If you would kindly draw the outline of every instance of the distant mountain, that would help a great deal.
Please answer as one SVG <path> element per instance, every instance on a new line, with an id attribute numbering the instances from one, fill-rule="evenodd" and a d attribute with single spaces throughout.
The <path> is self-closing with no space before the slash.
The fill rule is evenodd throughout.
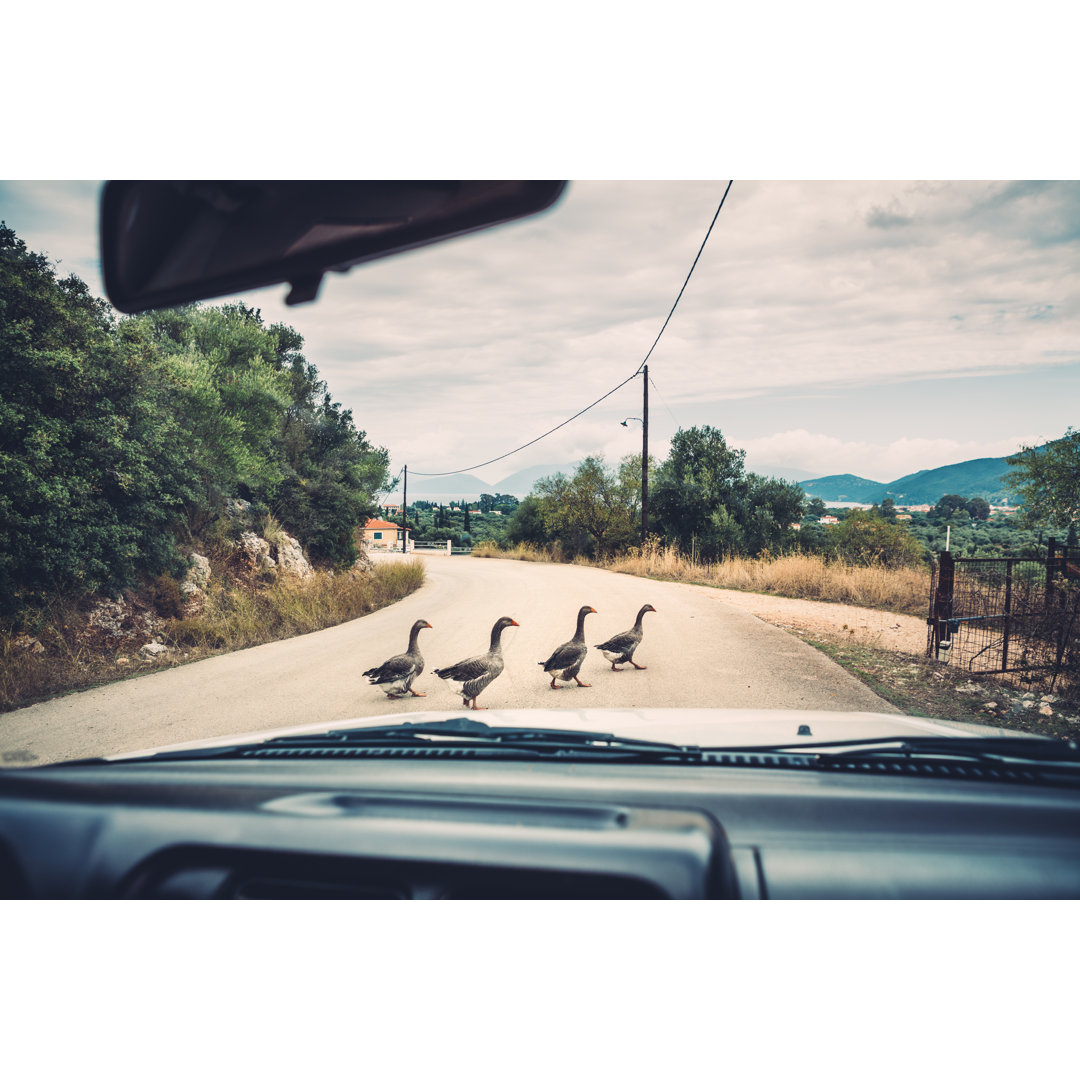
<path id="1" fill-rule="evenodd" d="M 799 484 L 810 498 L 817 497 L 824 501 L 843 501 L 869 503 L 880 501 L 885 485 L 850 474 L 838 474 L 810 480 L 800 481 Z"/>
<path id="2" fill-rule="evenodd" d="M 775 478 L 794 483 L 811 480 L 813 476 L 812 472 L 802 469 L 787 466 L 771 465 L 758 465 L 751 463 L 747 465 L 747 471 L 763 476 Z"/>
<path id="3" fill-rule="evenodd" d="M 457 498 L 467 496 L 471 499 L 476 499 L 483 493 L 495 494 L 496 489 L 471 474 L 466 473 L 440 477 L 408 476 L 408 495 L 410 502 L 415 498 L 421 499 L 433 495 L 453 496 Z M 400 486 L 394 495 L 400 498 L 401 492 Z"/>
<path id="4" fill-rule="evenodd" d="M 517 471 L 494 484 L 487 483 L 468 473 L 439 477 L 426 477 L 410 474 L 408 484 L 408 500 L 445 501 L 449 499 L 475 501 L 482 494 L 507 494 L 523 498 L 530 493 L 535 482 L 544 477 L 560 472 L 570 475 L 577 469 L 578 462 L 535 466 Z M 400 498 L 400 488 L 394 494 Z"/>
<path id="5" fill-rule="evenodd" d="M 887 483 L 880 483 L 848 474 L 830 476 L 798 482 L 808 495 L 825 501 L 880 502 L 886 497 L 900 505 L 934 504 L 946 494 L 957 494 L 969 499 L 978 497 L 994 503 L 1015 499 L 1004 483 L 1004 477 L 1013 471 L 1004 458 L 981 458 L 928 470 L 921 470 Z"/>
<path id="6" fill-rule="evenodd" d="M 506 477 L 494 485 L 492 490 L 502 494 L 510 494 L 522 498 L 529 494 L 537 480 L 560 473 L 570 476 L 575 472 L 580 462 L 534 466 L 520 470 Z"/>
<path id="7" fill-rule="evenodd" d="M 928 470 L 924 470 L 905 476 L 886 485 L 883 497 L 891 497 L 895 502 L 908 504 L 935 503 L 946 494 L 959 494 L 969 499 L 979 497 L 996 504 L 1011 497 L 1003 478 L 1014 471 L 1003 458 L 981 458 Z"/>

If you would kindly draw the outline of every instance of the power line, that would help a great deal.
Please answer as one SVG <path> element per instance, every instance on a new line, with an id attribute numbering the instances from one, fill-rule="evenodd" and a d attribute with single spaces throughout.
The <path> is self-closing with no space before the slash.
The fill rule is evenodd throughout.
<path id="1" fill-rule="evenodd" d="M 679 302 L 702 253 L 732 185 L 733 181 L 729 181 L 716 212 L 697 254 L 675 301 L 651 348 L 639 366 L 635 375 L 644 368 L 671 318 Z"/>
<path id="2" fill-rule="evenodd" d="M 657 336 L 645 357 L 633 374 L 596 400 L 566 420 L 526 443 L 506 453 L 479 464 L 455 470 L 431 473 L 414 471 L 414 476 L 437 477 L 456 475 L 476 470 L 505 459 L 542 440 L 580 417 L 641 374 L 668 324 L 681 298 L 698 262 L 733 183 L 729 181 L 705 236 L 681 288 Z"/>

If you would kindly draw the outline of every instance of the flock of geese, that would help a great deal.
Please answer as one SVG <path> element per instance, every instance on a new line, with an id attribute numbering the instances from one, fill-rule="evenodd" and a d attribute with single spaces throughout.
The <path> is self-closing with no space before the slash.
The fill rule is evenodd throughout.
<path id="1" fill-rule="evenodd" d="M 507 627 L 521 625 L 511 617 L 503 616 L 492 626 L 489 651 L 433 671 L 438 677 L 460 683 L 463 704 L 475 710 L 485 708 L 476 704 L 478 695 L 502 673 L 504 664 L 501 648 L 501 635 Z M 420 631 L 433 626 L 422 618 L 414 623 L 410 632 L 408 650 L 363 673 L 371 685 L 381 686 L 389 698 L 400 697 L 408 693 L 415 697 L 427 696 L 412 689 L 413 682 L 424 671 L 424 659 L 420 652 L 418 642 Z M 595 608 L 585 604 L 578 612 L 574 637 L 556 648 L 547 660 L 537 662 L 551 678 L 550 687 L 558 690 L 557 680 L 567 683 L 573 680 L 580 687 L 590 687 L 578 677 L 587 654 L 584 632 L 585 619 Z M 646 613 L 657 611 L 651 604 L 646 604 L 639 611 L 632 627 L 593 647 L 601 651 L 615 671 L 621 670 L 618 665 L 629 663 L 637 670 L 644 670 L 644 666 L 636 663 L 632 656 L 643 638 L 643 619 Z"/>

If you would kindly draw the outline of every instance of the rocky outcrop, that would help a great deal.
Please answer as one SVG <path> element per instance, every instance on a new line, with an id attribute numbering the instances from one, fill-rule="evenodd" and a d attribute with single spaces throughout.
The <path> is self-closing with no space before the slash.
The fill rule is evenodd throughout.
<path id="1" fill-rule="evenodd" d="M 164 658 L 171 650 L 158 639 L 167 622 L 153 611 L 137 607 L 129 597 L 125 596 L 118 599 L 100 599 L 87 614 L 86 626 L 80 635 L 80 642 L 92 648 L 104 650 L 121 649 L 136 649 L 143 659 L 148 662 Z"/>
<path id="2" fill-rule="evenodd" d="M 303 580 L 311 577 L 314 572 L 304 553 L 299 541 L 285 533 L 281 533 L 277 543 L 274 548 L 278 566 L 281 572 L 291 574 Z"/>
<path id="3" fill-rule="evenodd" d="M 279 533 L 273 544 L 251 531 L 245 531 L 237 542 L 237 552 L 248 571 L 275 571 L 305 580 L 313 575 L 314 571 L 306 557 L 299 541 L 283 532 Z"/>
<path id="4" fill-rule="evenodd" d="M 271 570 L 275 569 L 277 564 L 270 554 L 271 550 L 270 544 L 264 539 L 251 531 L 245 531 L 241 535 L 236 545 L 240 557 L 247 569 L 252 571 Z"/>
<path id="5" fill-rule="evenodd" d="M 184 602 L 183 613 L 185 617 L 193 617 L 198 615 L 203 609 L 205 594 L 212 573 L 209 560 L 206 556 L 199 554 L 190 555 L 191 564 L 185 576 L 179 587 Z"/>

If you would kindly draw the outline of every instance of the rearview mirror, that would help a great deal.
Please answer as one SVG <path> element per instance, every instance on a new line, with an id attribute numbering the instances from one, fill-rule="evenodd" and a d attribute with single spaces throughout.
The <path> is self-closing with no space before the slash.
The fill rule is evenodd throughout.
<path id="1" fill-rule="evenodd" d="M 563 192 L 566 181 L 108 181 L 101 197 L 101 246 L 105 289 L 112 304 L 122 312 L 132 313 L 235 293 L 284 282 L 292 286 L 285 303 L 294 304 L 314 300 L 326 270 L 343 272 L 354 265 L 534 214 L 551 206 Z"/>

